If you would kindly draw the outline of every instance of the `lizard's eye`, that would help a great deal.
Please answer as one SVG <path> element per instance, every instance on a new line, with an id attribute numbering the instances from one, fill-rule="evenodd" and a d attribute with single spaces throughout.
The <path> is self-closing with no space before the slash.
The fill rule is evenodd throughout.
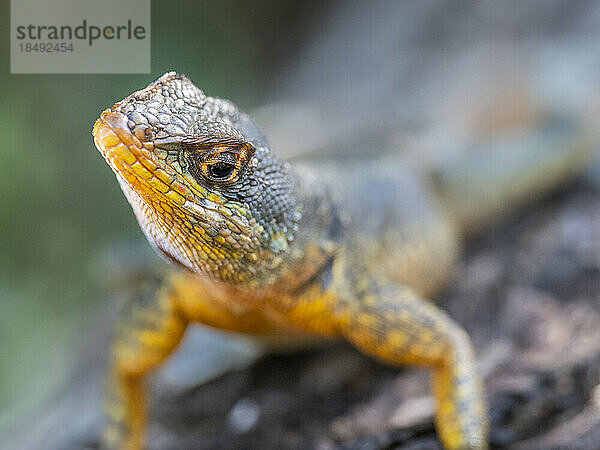
<path id="1" fill-rule="evenodd" d="M 191 173 L 196 179 L 200 180 L 200 178 L 213 183 L 224 184 L 231 184 L 236 182 L 246 166 L 249 159 L 255 152 L 254 147 L 247 143 L 234 141 L 218 142 L 219 143 L 202 142 L 190 140 L 184 143 L 185 154 L 189 159 Z"/>
<path id="2" fill-rule="evenodd" d="M 216 181 L 228 180 L 231 176 L 236 168 L 234 164 L 223 162 L 216 162 L 207 166 L 207 172 L 210 178 Z"/>
<path id="3" fill-rule="evenodd" d="M 241 162 L 239 157 L 235 154 L 231 152 L 225 151 L 207 158 L 200 162 L 201 171 L 204 177 L 209 181 L 217 183 L 232 183 L 237 181 L 241 167 Z"/>

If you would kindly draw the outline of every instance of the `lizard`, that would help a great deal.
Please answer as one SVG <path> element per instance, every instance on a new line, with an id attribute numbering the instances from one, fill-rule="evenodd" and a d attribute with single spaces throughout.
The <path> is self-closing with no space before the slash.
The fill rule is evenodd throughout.
<path id="1" fill-rule="evenodd" d="M 183 75 L 171 71 L 102 112 L 92 128 L 95 145 L 113 171 L 147 239 L 158 254 L 171 263 L 173 269 L 125 305 L 115 329 L 107 398 L 108 425 L 103 438 L 107 448 L 144 449 L 148 415 L 144 380 L 172 354 L 192 322 L 280 342 L 318 338 L 345 339 L 362 352 L 391 365 L 414 365 L 432 370 L 432 388 L 436 403 L 435 427 L 445 449 L 482 449 L 487 447 L 488 423 L 484 391 L 471 341 L 462 326 L 429 300 L 450 280 L 464 236 L 472 229 L 490 221 L 531 197 L 540 194 L 580 172 L 594 152 L 589 138 L 564 124 L 550 124 L 558 132 L 514 153 L 507 149 L 499 158 L 486 154 L 470 164 L 452 164 L 428 177 L 402 164 L 399 151 L 378 157 L 366 152 L 340 153 L 337 157 L 292 165 L 279 158 L 253 120 L 229 101 L 208 96 Z"/>

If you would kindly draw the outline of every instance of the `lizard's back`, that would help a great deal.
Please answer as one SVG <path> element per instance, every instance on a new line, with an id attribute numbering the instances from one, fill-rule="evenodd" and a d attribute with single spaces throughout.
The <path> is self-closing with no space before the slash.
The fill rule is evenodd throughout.
<path id="1" fill-rule="evenodd" d="M 308 190 L 322 190 L 330 192 L 345 230 L 344 249 L 362 268 L 377 276 L 406 285 L 425 296 L 432 294 L 447 280 L 463 236 L 533 200 L 570 179 L 586 165 L 595 152 L 589 130 L 570 121 L 552 119 L 523 129 L 511 130 L 480 142 L 477 149 L 454 158 L 441 159 L 427 169 L 415 169 L 400 149 L 392 152 L 347 151 L 325 153 L 297 163 L 294 168 Z"/>
<path id="2" fill-rule="evenodd" d="M 343 248 L 347 255 L 375 276 L 407 285 L 424 295 L 432 293 L 445 281 L 457 253 L 458 241 L 452 223 L 424 177 L 409 167 L 398 152 L 383 155 L 377 158 L 366 156 L 344 158 L 333 155 L 295 165 L 296 172 L 310 190 L 323 190 L 331 195 L 344 230 Z"/>

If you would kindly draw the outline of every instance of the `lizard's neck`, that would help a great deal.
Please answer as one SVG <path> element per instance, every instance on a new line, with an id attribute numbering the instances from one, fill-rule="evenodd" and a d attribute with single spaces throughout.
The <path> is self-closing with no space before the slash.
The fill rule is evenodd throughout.
<path id="1" fill-rule="evenodd" d="M 301 295 L 303 291 L 318 283 L 324 268 L 331 264 L 332 259 L 336 257 L 344 229 L 336 208 L 328 192 L 311 183 L 295 180 L 295 193 L 301 218 L 298 222 L 293 239 L 286 250 L 280 256 L 280 262 L 267 276 L 255 278 L 242 283 L 231 283 L 220 280 L 203 278 L 202 283 L 211 282 L 213 292 L 221 292 L 223 298 L 235 298 L 238 304 L 255 305 L 259 303 L 265 308 L 275 311 L 286 307 L 284 299 L 290 295 Z"/>
<path id="2" fill-rule="evenodd" d="M 282 256 L 282 264 L 276 276 L 260 284 L 262 288 L 277 292 L 285 292 L 296 291 L 311 280 L 331 258 L 336 252 L 344 230 L 338 211 L 327 189 L 310 178 L 290 174 L 294 188 L 294 193 L 300 217 L 288 248 Z"/>

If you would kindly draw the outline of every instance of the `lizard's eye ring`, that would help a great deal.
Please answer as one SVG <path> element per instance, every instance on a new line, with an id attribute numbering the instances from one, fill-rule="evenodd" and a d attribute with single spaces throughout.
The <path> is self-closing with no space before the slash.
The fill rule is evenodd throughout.
<path id="1" fill-rule="evenodd" d="M 227 181 L 230 179 L 236 168 L 236 165 L 229 163 L 220 161 L 210 164 L 208 164 L 206 169 L 208 175 L 211 180 L 218 181 Z"/>

